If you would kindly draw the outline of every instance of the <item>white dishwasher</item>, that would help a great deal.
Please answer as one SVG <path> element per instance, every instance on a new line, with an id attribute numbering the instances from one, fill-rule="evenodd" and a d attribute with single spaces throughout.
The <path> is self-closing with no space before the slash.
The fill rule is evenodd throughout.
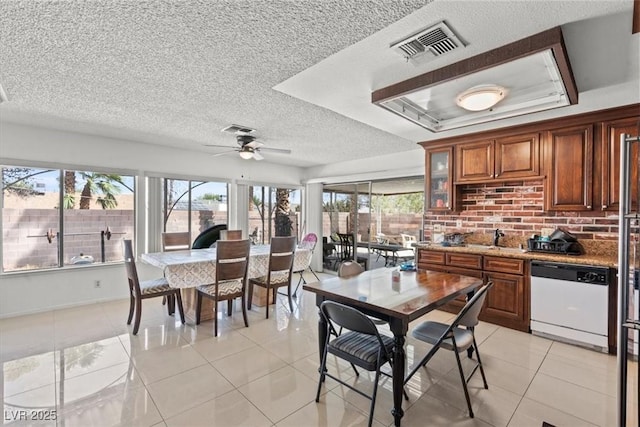
<path id="1" fill-rule="evenodd" d="M 610 273 L 608 268 L 550 262 L 532 261 L 531 266 L 531 332 L 535 334 L 590 347 L 599 351 L 608 352 L 608 300 Z"/>

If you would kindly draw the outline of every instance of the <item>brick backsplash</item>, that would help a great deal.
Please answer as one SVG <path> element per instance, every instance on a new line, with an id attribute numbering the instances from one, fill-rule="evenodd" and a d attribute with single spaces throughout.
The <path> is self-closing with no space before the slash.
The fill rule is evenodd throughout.
<path id="1" fill-rule="evenodd" d="M 443 232 L 455 232 L 474 233 L 472 239 L 483 241 L 488 240 L 496 228 L 503 230 L 507 241 L 511 240 L 515 247 L 533 234 L 540 234 L 542 228 L 555 228 L 560 227 L 572 233 L 580 240 L 616 241 L 618 237 L 618 215 L 614 213 L 605 213 L 600 211 L 588 212 L 545 212 L 543 198 L 543 180 L 535 181 L 520 181 L 466 185 L 461 188 L 462 198 L 461 203 L 462 209 L 459 213 L 445 214 L 433 211 L 427 212 L 425 216 L 425 238 L 430 240 L 434 225 L 441 225 Z M 462 227 L 455 226 L 461 219 Z"/>

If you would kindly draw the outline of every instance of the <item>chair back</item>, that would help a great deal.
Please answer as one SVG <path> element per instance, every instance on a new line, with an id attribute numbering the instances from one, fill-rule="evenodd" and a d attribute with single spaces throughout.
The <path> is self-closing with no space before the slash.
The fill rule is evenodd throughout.
<path id="1" fill-rule="evenodd" d="M 190 249 L 191 243 L 191 238 L 189 232 L 162 232 L 162 251 L 173 251 L 186 249 Z"/>
<path id="2" fill-rule="evenodd" d="M 493 286 L 493 282 L 489 281 L 478 290 L 462 309 L 452 323 L 452 328 L 461 325 L 467 327 L 475 327 L 478 323 L 478 318 L 481 310 L 488 290 Z"/>
<path id="3" fill-rule="evenodd" d="M 269 276 L 271 272 L 280 271 L 289 271 L 289 280 L 291 280 L 291 273 L 292 271 L 296 245 L 296 236 L 291 236 L 289 237 L 272 237 L 270 246 L 269 269 Z"/>
<path id="4" fill-rule="evenodd" d="M 380 336 L 377 328 L 371 319 L 357 309 L 332 301 L 325 301 L 320 305 L 320 310 L 326 321 L 335 328 L 336 325 L 342 328 L 352 331 L 369 335 Z"/>
<path id="5" fill-rule="evenodd" d="M 220 240 L 241 240 L 242 238 L 242 230 L 221 230 L 220 233 Z"/>
<path id="6" fill-rule="evenodd" d="M 139 296 L 141 293 L 139 280 L 135 263 L 135 256 L 133 251 L 132 240 L 128 239 L 124 239 L 123 241 L 124 259 L 127 275 L 130 290 Z"/>
<path id="7" fill-rule="evenodd" d="M 242 279 L 243 285 L 245 285 L 247 276 L 250 250 L 251 243 L 249 239 L 244 240 L 218 240 L 216 247 L 216 284 L 222 281 Z"/>
<path id="8" fill-rule="evenodd" d="M 298 246 L 301 248 L 309 249 L 310 251 L 314 250 L 318 240 L 317 235 L 314 233 L 309 233 L 304 236 L 302 240 Z"/>
<path id="9" fill-rule="evenodd" d="M 356 276 L 360 274 L 365 271 L 363 266 L 356 262 L 350 261 L 346 261 L 341 263 L 338 269 L 338 276 L 345 278 Z"/>
<path id="10" fill-rule="evenodd" d="M 402 246 L 406 248 L 413 248 L 412 244 L 417 242 L 417 241 L 416 237 L 411 235 L 405 234 L 400 234 L 402 241 Z"/>
<path id="11" fill-rule="evenodd" d="M 340 240 L 340 244 L 341 254 L 343 260 L 352 259 L 354 251 L 354 243 L 353 234 L 349 233 L 337 233 Z"/>

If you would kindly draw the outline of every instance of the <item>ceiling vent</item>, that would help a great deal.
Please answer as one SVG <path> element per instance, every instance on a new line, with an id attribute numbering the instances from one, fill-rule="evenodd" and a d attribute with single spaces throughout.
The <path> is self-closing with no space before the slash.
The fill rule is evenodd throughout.
<path id="1" fill-rule="evenodd" d="M 236 134 L 249 134 L 255 132 L 255 129 L 254 129 L 244 126 L 232 124 L 232 125 L 226 127 L 221 130 L 222 132 L 226 132 Z"/>
<path id="2" fill-rule="evenodd" d="M 455 34 L 451 28 L 443 21 L 434 26 L 420 32 L 390 46 L 407 60 L 414 59 L 433 58 L 454 50 L 459 48 L 463 48 L 465 45 Z"/>

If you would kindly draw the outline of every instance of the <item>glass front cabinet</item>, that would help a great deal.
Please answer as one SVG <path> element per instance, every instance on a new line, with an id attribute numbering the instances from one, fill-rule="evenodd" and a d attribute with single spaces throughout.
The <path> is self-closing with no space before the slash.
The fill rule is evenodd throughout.
<path id="1" fill-rule="evenodd" d="M 426 205 L 425 207 L 427 211 L 451 211 L 452 189 L 452 173 L 453 169 L 452 164 L 452 147 L 445 148 L 435 148 L 426 150 L 426 176 L 425 185 L 426 189 L 425 200 Z"/>

